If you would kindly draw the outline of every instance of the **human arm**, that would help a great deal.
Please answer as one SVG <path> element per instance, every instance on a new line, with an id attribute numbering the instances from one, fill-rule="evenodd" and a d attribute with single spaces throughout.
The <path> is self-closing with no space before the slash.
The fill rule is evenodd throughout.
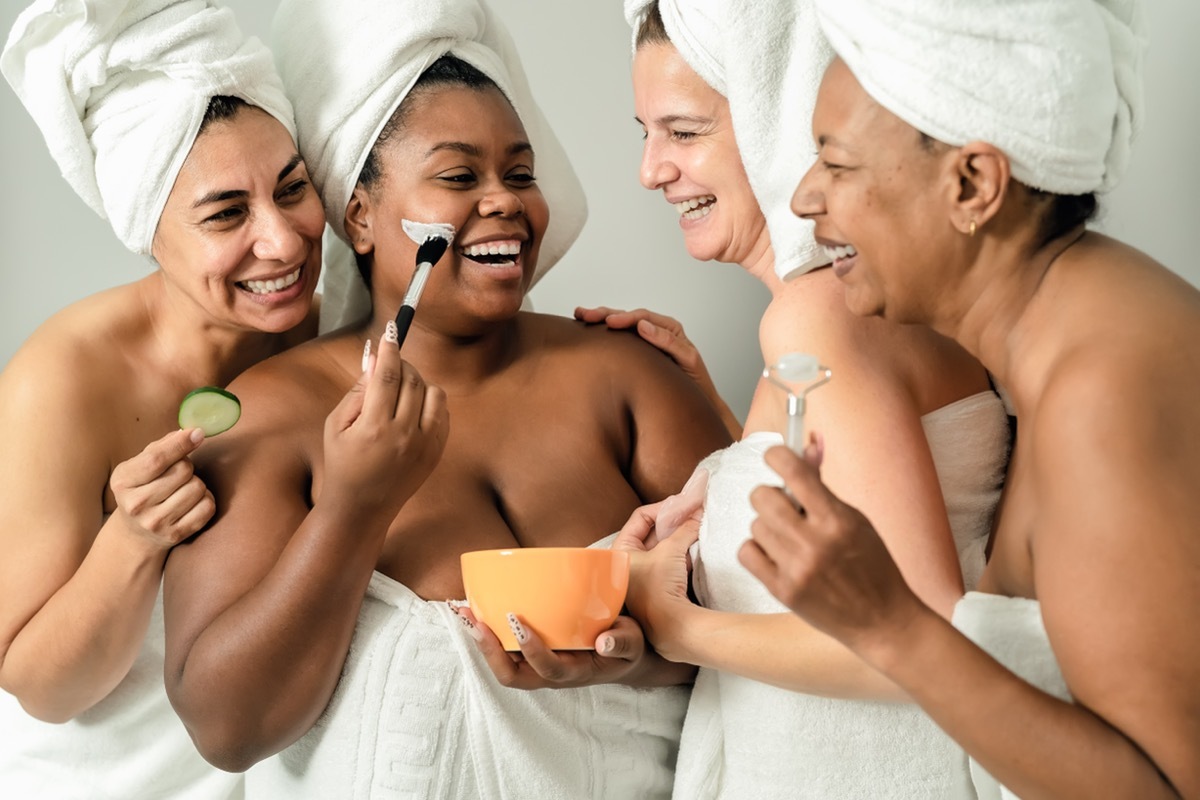
<path id="1" fill-rule="evenodd" d="M 203 439 L 199 431 L 174 431 L 147 445 L 142 451 L 112 468 L 122 445 L 112 431 L 127 423 L 116 388 L 102 420 L 95 412 L 108 387 L 94 359 L 54 358 L 54 349 L 37 340 L 13 359 L 0 381 L 0 517 L 0 687 L 14 695 L 30 715 L 47 722 L 64 722 L 87 710 L 107 696 L 127 674 L 144 642 L 169 547 L 200 529 L 214 511 L 212 498 L 187 459 Z M 104 494 L 110 471 L 116 509 L 104 520 Z"/>
<path id="2" fill-rule="evenodd" d="M 824 474 L 830 485 L 883 522 L 879 530 L 904 573 L 921 596 L 948 618 L 963 589 L 960 568 L 933 459 L 922 425 L 922 408 L 910 372 L 932 358 L 929 342 L 872 320 L 861 320 L 846 313 L 840 289 L 832 275 L 826 287 L 819 276 L 810 276 L 801 297 L 786 297 L 771 311 L 777 316 L 766 327 L 773 360 L 801 341 L 834 370 L 834 379 L 807 398 L 806 428 L 820 432 L 825 443 Z M 738 614 L 696 606 L 646 572 L 650 585 L 633 589 L 632 613 L 643 622 L 652 644 L 667 657 L 733 673 L 792 690 L 834 697 L 905 701 L 907 695 L 837 641 L 790 614 Z M 756 430 L 783 431 L 785 402 L 783 392 L 769 385 L 760 388 L 750 415 Z M 977 369 L 980 389 L 986 386 L 981 367 Z M 733 536 L 749 533 L 724 531 L 712 535 Z"/>
<path id="3" fill-rule="evenodd" d="M 1038 414 L 1054 423 L 1022 428 L 1033 439 L 1024 476 L 1037 493 L 1026 496 L 1035 513 L 1025 512 L 1034 527 L 1033 538 L 1008 550 L 1003 536 L 1022 532 L 1001 529 L 992 568 L 1012 569 L 1012 560 L 1029 560 L 1049 641 L 1075 703 L 1062 702 L 1016 677 L 920 602 L 909 590 L 866 520 L 822 487 L 817 472 L 783 450 L 772 451 L 767 458 L 809 513 L 802 519 L 778 490 L 758 489 L 752 501 L 761 515 L 754 527 L 755 543 L 743 549 L 744 562 L 778 597 L 813 624 L 839 638 L 903 688 L 992 775 L 1022 797 L 1200 797 L 1200 642 L 1188 635 L 1200 600 L 1200 544 L 1192 531 L 1200 509 L 1193 491 L 1200 467 L 1190 387 L 1171 388 L 1162 380 L 1131 381 L 1128 368 L 1108 385 L 1048 397 Z"/>
<path id="4" fill-rule="evenodd" d="M 392 520 L 436 464 L 444 445 L 448 425 L 443 392 L 426 386 L 412 367 L 402 363 L 395 343 L 384 340 L 371 378 L 362 378 L 324 421 L 324 430 L 311 455 L 323 459 L 323 486 L 309 507 L 309 467 L 298 443 L 306 437 L 302 400 L 281 396 L 269 373 L 247 373 L 243 420 L 210 466 L 219 515 L 208 532 L 175 550 L 168 561 L 164 597 L 167 630 L 166 685 L 169 697 L 204 758 L 225 770 L 240 771 L 289 745 L 306 732 L 325 707 L 339 677 L 364 595 Z"/>
<path id="5" fill-rule="evenodd" d="M 697 385 L 716 411 L 733 440 L 741 439 L 744 426 L 720 395 L 697 348 L 688 338 L 681 324 L 673 318 L 644 309 L 627 311 L 601 307 L 588 308 L 578 307 L 574 313 L 576 319 L 592 324 L 604 323 L 613 330 L 635 329 L 639 336 L 671 357 Z"/>

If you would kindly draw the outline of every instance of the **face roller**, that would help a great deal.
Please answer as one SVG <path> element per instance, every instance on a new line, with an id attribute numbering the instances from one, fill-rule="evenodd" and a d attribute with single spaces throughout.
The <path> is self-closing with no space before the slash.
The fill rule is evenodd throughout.
<path id="1" fill-rule="evenodd" d="M 415 314 L 416 307 L 433 265 L 442 257 L 454 238 L 456 231 L 453 225 L 442 223 L 423 223 L 402 219 L 401 223 L 404 231 L 412 240 L 420 245 L 416 257 L 417 265 L 395 320 L 398 331 L 399 344 L 402 345 Z"/>
<path id="2" fill-rule="evenodd" d="M 809 392 L 829 381 L 833 374 L 829 368 L 822 366 L 814 356 L 803 353 L 794 352 L 783 355 L 778 362 L 765 368 L 762 374 L 765 379 L 782 390 L 786 394 L 788 422 L 785 440 L 788 447 L 798 454 L 802 454 L 805 446 L 804 431 L 805 398 Z"/>

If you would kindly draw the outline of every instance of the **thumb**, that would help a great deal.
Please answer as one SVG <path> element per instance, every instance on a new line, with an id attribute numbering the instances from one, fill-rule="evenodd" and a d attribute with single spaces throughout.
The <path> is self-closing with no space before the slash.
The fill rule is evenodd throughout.
<path id="1" fill-rule="evenodd" d="M 343 431 L 349 428 L 362 413 L 370 374 L 370 370 L 365 370 L 347 392 L 338 404 L 329 414 L 327 418 L 327 424 L 332 425 L 334 430 Z"/>
<path id="2" fill-rule="evenodd" d="M 595 647 L 597 653 L 606 658 L 615 658 L 633 662 L 638 661 L 645 653 L 645 638 L 640 627 L 635 620 L 627 616 L 619 616 L 609 630 L 602 633 L 596 638 Z"/>

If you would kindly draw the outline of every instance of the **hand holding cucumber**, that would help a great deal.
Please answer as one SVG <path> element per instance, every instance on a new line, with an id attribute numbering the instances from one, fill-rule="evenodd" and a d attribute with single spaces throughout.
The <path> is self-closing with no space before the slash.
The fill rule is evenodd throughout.
<path id="1" fill-rule="evenodd" d="M 146 446 L 143 452 L 116 466 L 109 481 L 119 507 L 114 515 L 123 519 L 126 527 L 148 545 L 163 552 L 197 532 L 207 523 L 215 511 L 215 500 L 200 478 L 194 474 L 189 456 L 205 438 L 199 427 L 172 432 Z"/>

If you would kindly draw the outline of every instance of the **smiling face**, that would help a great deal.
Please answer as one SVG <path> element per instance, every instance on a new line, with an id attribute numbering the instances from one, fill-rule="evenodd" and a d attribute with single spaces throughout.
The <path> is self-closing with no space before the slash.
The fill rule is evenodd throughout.
<path id="1" fill-rule="evenodd" d="M 662 191 L 667 201 L 676 206 L 687 249 L 692 258 L 746 264 L 760 255 L 769 243 L 765 219 L 753 194 L 737 148 L 727 100 L 690 68 L 674 46 L 662 43 L 647 43 L 639 47 L 633 60 L 633 82 L 637 120 L 646 132 L 640 174 L 642 184 L 648 189 Z"/>
<path id="2" fill-rule="evenodd" d="M 499 89 L 440 85 L 421 89 L 407 99 L 403 127 L 378 150 L 381 176 L 368 188 L 357 186 L 346 216 L 346 227 L 358 253 L 372 255 L 372 300 L 394 314 L 415 267 L 417 244 L 402 230 L 402 220 L 426 223 L 449 223 L 458 230 L 452 245 L 431 272 L 421 303 L 420 324 L 454 334 L 471 334 L 483 322 L 511 319 L 517 312 L 533 277 L 542 238 L 549 222 L 548 205 L 536 183 L 533 152 L 517 113 Z"/>
<path id="3" fill-rule="evenodd" d="M 169 284 L 191 300 L 208 320 L 246 330 L 284 332 L 301 323 L 308 316 L 320 271 L 324 212 L 290 135 L 281 123 L 258 108 L 243 107 L 230 118 L 213 121 L 198 135 L 176 179 L 155 232 L 152 252 Z"/>
<path id="4" fill-rule="evenodd" d="M 953 168 L 954 149 L 921 137 L 919 132 L 875 102 L 862 88 L 844 63 L 835 59 L 824 76 L 814 113 L 813 130 L 818 147 L 818 159 L 800 183 L 792 200 L 792 211 L 814 221 L 816 238 L 833 260 L 833 271 L 846 285 L 846 305 L 859 315 L 882 315 L 897 321 L 927 321 L 931 306 L 951 282 L 945 268 L 964 236 L 949 223 L 949 208 L 959 191 Z"/>

